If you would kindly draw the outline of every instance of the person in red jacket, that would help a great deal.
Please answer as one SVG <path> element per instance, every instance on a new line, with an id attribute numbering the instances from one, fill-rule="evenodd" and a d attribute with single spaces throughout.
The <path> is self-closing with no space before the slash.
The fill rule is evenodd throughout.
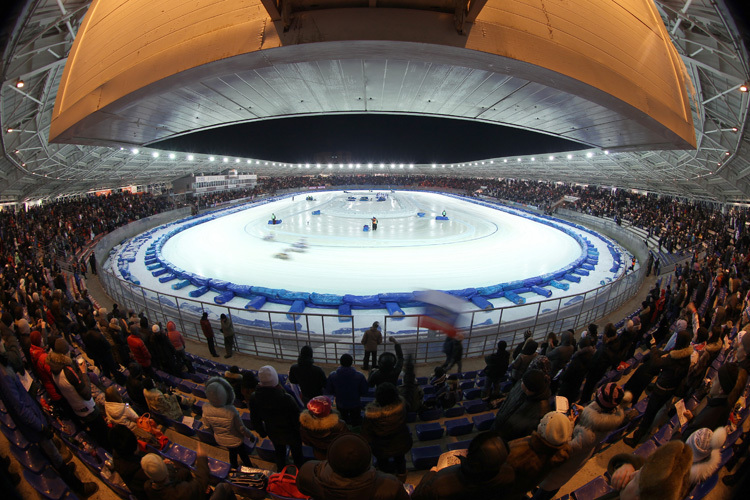
<path id="1" fill-rule="evenodd" d="M 179 369 L 184 365 L 190 373 L 195 373 L 195 370 L 191 362 L 186 355 L 185 343 L 182 335 L 176 328 L 176 324 L 171 320 L 167 322 L 167 335 L 176 352 L 176 358 Z"/>
<path id="2" fill-rule="evenodd" d="M 31 332 L 30 337 L 31 346 L 30 347 L 30 353 L 33 367 L 49 396 L 49 403 L 57 409 L 64 410 L 64 405 L 62 396 L 57 390 L 56 386 L 53 380 L 52 373 L 49 365 L 45 361 L 48 354 L 42 346 L 42 336 L 40 332 L 35 330 Z"/>
<path id="3" fill-rule="evenodd" d="M 201 328 L 204 335 L 206 337 L 208 346 L 212 356 L 217 357 L 219 356 L 216 351 L 215 347 L 214 338 L 214 333 L 210 322 L 208 319 L 208 313 L 204 312 L 200 321 Z"/>
<path id="4" fill-rule="evenodd" d="M 141 337 L 133 330 L 127 338 L 127 343 L 135 361 L 143 368 L 144 372 L 149 373 L 153 372 L 151 365 L 151 354 Z"/>

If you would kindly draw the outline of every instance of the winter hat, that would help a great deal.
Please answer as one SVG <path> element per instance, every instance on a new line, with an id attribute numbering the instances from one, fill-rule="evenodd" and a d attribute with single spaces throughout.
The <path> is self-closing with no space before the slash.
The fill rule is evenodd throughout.
<path id="1" fill-rule="evenodd" d="M 532 339 L 528 339 L 524 344 L 522 350 L 522 354 L 526 355 L 530 355 L 537 351 L 538 345 L 538 343 Z"/>
<path id="2" fill-rule="evenodd" d="M 598 405 L 604 409 L 612 409 L 618 406 L 624 397 L 624 391 L 618 384 L 611 382 L 602 386 L 597 390 L 595 398 Z"/>
<path id="3" fill-rule="evenodd" d="M 67 342 L 64 338 L 60 337 L 61 338 L 56 339 L 53 350 L 55 353 L 62 354 L 67 354 L 70 350 L 69 346 Z"/>
<path id="4" fill-rule="evenodd" d="M 676 322 L 675 327 L 675 331 L 679 332 L 683 331 L 687 329 L 687 321 L 683 319 L 680 319 Z"/>
<path id="5" fill-rule="evenodd" d="M 42 336 L 40 332 L 36 330 L 35 330 L 30 333 L 30 340 L 31 344 L 36 346 L 41 347 L 42 343 Z"/>
<path id="6" fill-rule="evenodd" d="M 465 457 L 458 457 L 461 462 L 460 468 L 463 474 L 472 481 L 485 481 L 498 475 L 500 471 L 504 472 L 506 477 L 512 480 L 513 474 L 512 468 L 506 464 L 508 453 L 507 447 L 500 436 L 496 433 L 491 431 L 487 431 L 479 434 L 472 440 L 468 447 L 467 453 Z"/>
<path id="7" fill-rule="evenodd" d="M 259 386 L 264 387 L 274 387 L 279 384 L 279 380 L 278 375 L 275 369 L 269 365 L 261 367 L 258 371 Z"/>
<path id="8" fill-rule="evenodd" d="M 352 478 L 361 475 L 369 469 L 371 462 L 371 450 L 367 442 L 360 435 L 354 434 L 342 434 L 333 440 L 329 446 L 327 460 L 333 471 L 342 476 L 348 478 Z"/>
<path id="9" fill-rule="evenodd" d="M 678 333 L 676 340 L 674 349 L 677 350 L 684 349 L 690 346 L 692 338 L 691 334 L 684 330 Z"/>
<path id="10" fill-rule="evenodd" d="M 160 330 L 160 328 L 158 324 L 154 324 L 152 327 L 152 332 L 154 333 L 158 333 Z"/>
<path id="11" fill-rule="evenodd" d="M 723 444 L 726 438 L 726 431 L 724 427 L 720 427 L 713 431 L 707 428 L 701 428 L 691 434 L 685 443 L 692 449 L 693 455 L 693 463 L 702 461 L 708 457 L 714 449 L 719 449 Z"/>
<path id="12" fill-rule="evenodd" d="M 103 308 L 99 308 L 98 311 L 99 316 L 103 317 L 107 317 L 106 316 L 108 312 L 106 308 L 102 307 Z"/>
<path id="13" fill-rule="evenodd" d="M 331 414 L 331 401 L 327 397 L 323 396 L 316 396 L 308 401 L 307 406 L 307 410 L 314 416 L 318 418 L 324 418 Z"/>
<path id="14" fill-rule="evenodd" d="M 729 363 L 721 366 L 718 371 L 718 380 L 721 386 L 722 392 L 727 395 L 735 388 L 739 374 L 739 367 L 734 363 Z"/>
<path id="15" fill-rule="evenodd" d="M 213 407 L 222 407 L 233 404 L 234 398 L 234 391 L 231 385 L 225 380 L 219 377 L 213 377 L 206 382 L 205 387 L 206 398 Z"/>
<path id="16" fill-rule="evenodd" d="M 503 340 L 499 340 L 497 344 L 497 350 L 498 352 L 503 351 L 505 351 L 507 347 L 507 342 Z"/>
<path id="17" fill-rule="evenodd" d="M 533 370 L 528 370 L 523 374 L 522 382 L 526 389 L 535 394 L 543 392 L 547 386 L 547 381 L 542 371 L 531 369 Z"/>
<path id="18" fill-rule="evenodd" d="M 554 446 L 561 446 L 571 440 L 573 427 L 568 417 L 564 414 L 556 411 L 553 411 L 546 414 L 542 419 L 537 427 L 537 431 L 545 441 Z"/>
<path id="19" fill-rule="evenodd" d="M 165 482 L 168 478 L 168 470 L 162 458 L 158 455 L 154 453 L 150 453 L 141 458 L 141 466 L 144 472 L 153 482 L 160 483 Z"/>
<path id="20" fill-rule="evenodd" d="M 692 451 L 690 447 L 680 441 L 675 440 L 658 447 L 647 459 L 640 470 L 638 488 L 640 500 L 677 500 L 685 497 L 691 485 L 689 472 L 692 464 Z"/>
<path id="21" fill-rule="evenodd" d="M 117 330 L 120 330 L 120 327 L 118 319 L 113 317 L 110 321 L 109 326 L 109 328 Z"/>

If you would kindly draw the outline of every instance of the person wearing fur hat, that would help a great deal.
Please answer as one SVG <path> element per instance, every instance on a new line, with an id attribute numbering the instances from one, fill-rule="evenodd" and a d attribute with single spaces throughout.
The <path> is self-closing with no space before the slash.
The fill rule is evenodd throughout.
<path id="1" fill-rule="evenodd" d="M 299 417 L 300 421 L 300 433 L 302 442 L 312 447 L 316 459 L 323 460 L 326 458 L 330 444 L 333 440 L 341 434 L 348 432 L 348 428 L 345 422 L 340 419 L 337 413 L 332 411 L 331 401 L 325 396 L 316 396 L 308 401 L 306 409 L 301 412 Z"/>
<path id="2" fill-rule="evenodd" d="M 411 497 L 412 500 L 461 500 L 465 499 L 480 500 L 500 500 L 505 498 L 502 491 L 513 483 L 515 478 L 514 470 L 506 462 L 508 455 L 507 447 L 499 435 L 491 431 L 486 431 L 475 436 L 470 443 L 465 457 L 460 457 L 460 464 L 449 466 L 439 470 L 431 470 L 423 476 Z"/>
<path id="3" fill-rule="evenodd" d="M 686 443 L 691 448 L 693 455 L 693 460 L 690 472 L 690 477 L 691 483 L 695 484 L 706 480 L 716 472 L 721 464 L 722 458 L 721 453 L 721 449 L 727 437 L 726 429 L 722 426 L 713 431 L 707 428 L 703 428 L 696 431 L 689 436 Z"/>
<path id="4" fill-rule="evenodd" d="M 258 370 L 259 385 L 249 399 L 249 407 L 253 429 L 262 437 L 268 437 L 274 445 L 277 470 L 281 471 L 286 464 L 287 446 L 291 448 L 294 464 L 299 468 L 305 461 L 302 452 L 301 441 L 299 429 L 299 418 L 300 410 L 295 399 L 280 386 L 277 372 L 272 366 L 266 365 Z"/>
<path id="5" fill-rule="evenodd" d="M 660 370 L 652 391 L 648 399 L 648 404 L 638 427 L 633 436 L 622 441 L 629 446 L 635 447 L 649 431 L 654 419 L 663 406 L 668 402 L 679 388 L 687 375 L 690 365 L 690 360 L 693 350 L 691 343 L 692 335 L 685 330 L 678 334 L 674 349 L 651 362 Z"/>
<path id="6" fill-rule="evenodd" d="M 499 433 L 506 442 L 528 436 L 535 429 L 542 418 L 550 410 L 549 403 L 550 394 L 548 378 L 539 370 L 528 370 L 524 375 L 518 391 L 514 388 L 498 410 L 492 429 Z"/>
<path id="7" fill-rule="evenodd" d="M 251 437 L 254 441 L 254 436 L 250 430 L 245 427 L 234 404 L 235 396 L 234 390 L 227 380 L 220 377 L 213 377 L 205 383 L 205 390 L 209 405 L 204 405 L 202 418 L 203 428 L 208 432 L 213 432 L 214 438 L 219 446 L 225 447 L 229 453 L 230 464 L 235 470 L 238 466 L 238 454 L 242 460 L 244 466 L 253 467 L 244 444 L 244 437 Z"/>
<path id="8" fill-rule="evenodd" d="M 49 364 L 53 379 L 59 392 L 69 404 L 75 416 L 83 426 L 87 428 L 99 445 L 109 449 L 108 437 L 108 428 L 92 396 L 91 382 L 85 371 L 73 366 L 73 362 L 68 353 L 71 349 L 64 338 L 57 338 L 52 352 L 47 355 L 46 362 Z"/>
<path id="9" fill-rule="evenodd" d="M 314 364 L 313 355 L 313 350 L 309 345 L 305 345 L 301 349 L 296 363 L 290 367 L 288 380 L 291 383 L 299 385 L 301 398 L 304 405 L 311 399 L 322 394 L 326 384 L 327 380 L 325 373 L 320 367 Z"/>
<path id="10" fill-rule="evenodd" d="M 595 349 L 591 343 L 589 336 L 580 339 L 578 351 L 574 353 L 559 379 L 558 395 L 567 398 L 570 402 L 578 401 L 580 394 L 581 387 L 588 371 L 588 366 L 595 353 Z"/>
<path id="11" fill-rule="evenodd" d="M 364 438 L 355 434 L 342 434 L 332 441 L 329 447 L 327 459 L 323 461 L 313 460 L 306 463 L 300 468 L 297 478 L 297 486 L 301 492 L 318 500 L 409 500 L 409 496 L 402 484 L 395 476 L 377 470 L 371 465 L 372 457 L 370 447 Z"/>
<path id="12" fill-rule="evenodd" d="M 503 498 L 510 500 L 520 500 L 525 498 L 527 493 L 535 487 L 555 468 L 560 466 L 569 458 L 571 451 L 570 441 L 572 436 L 573 426 L 568 416 L 555 411 L 546 414 L 539 423 L 536 430 L 529 435 L 509 442 L 507 464 L 514 469 L 515 480 L 506 492 Z"/>
<path id="13" fill-rule="evenodd" d="M 615 490 L 602 496 L 596 500 L 682 500 L 691 489 L 690 470 L 692 463 L 692 452 L 689 446 L 679 441 L 672 441 L 659 447 L 649 456 L 645 460 L 638 455 L 630 453 L 617 454 L 610 459 L 607 469 L 611 477 L 610 484 Z"/>
<path id="14" fill-rule="evenodd" d="M 399 395 L 395 386 L 389 382 L 384 382 L 377 387 L 374 401 L 365 407 L 365 416 L 362 428 L 362 435 L 367 439 L 378 462 L 378 469 L 387 472 L 394 472 L 405 480 L 406 468 L 405 454 L 412 448 L 412 437 L 406 422 L 406 410 L 405 401 Z"/>
<path id="15" fill-rule="evenodd" d="M 577 472 L 583 468 L 597 446 L 610 432 L 623 426 L 627 422 L 624 407 L 630 403 L 631 397 L 630 393 L 625 393 L 621 387 L 615 383 L 609 383 L 602 386 L 597 390 L 594 400 L 582 410 L 575 424 L 571 441 L 571 452 L 568 460 L 548 474 L 533 496 L 533 500 L 548 500 L 555 497 L 557 491 L 569 481 Z"/>

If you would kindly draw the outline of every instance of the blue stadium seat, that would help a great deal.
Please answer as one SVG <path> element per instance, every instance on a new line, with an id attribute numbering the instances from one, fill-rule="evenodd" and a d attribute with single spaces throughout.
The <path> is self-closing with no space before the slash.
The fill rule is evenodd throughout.
<path id="1" fill-rule="evenodd" d="M 451 443 L 450 442 L 447 446 L 447 450 L 450 451 L 458 450 L 463 449 L 468 449 L 469 443 L 470 445 L 471 440 L 461 440 L 463 441 L 458 441 Z"/>
<path id="2" fill-rule="evenodd" d="M 639 456 L 644 459 L 651 455 L 655 450 L 658 446 L 656 442 L 651 438 L 644 443 L 636 448 L 633 452 L 634 454 Z"/>
<path id="3" fill-rule="evenodd" d="M 466 410 L 463 406 L 459 405 L 454 406 L 454 407 L 444 410 L 444 417 L 449 418 L 459 417 L 465 414 Z"/>
<path id="4" fill-rule="evenodd" d="M 212 432 L 210 432 L 200 429 L 196 429 L 196 438 L 203 443 L 214 446 L 217 446 L 217 442 L 216 442 Z"/>
<path id="5" fill-rule="evenodd" d="M 463 391 L 463 396 L 465 400 L 472 400 L 480 398 L 481 396 L 482 389 L 475 387 L 476 388 L 471 388 Z"/>
<path id="6" fill-rule="evenodd" d="M 419 415 L 420 420 L 425 421 L 433 421 L 438 419 L 442 417 L 443 413 L 442 409 L 438 408 L 431 409 L 422 411 Z"/>
<path id="7" fill-rule="evenodd" d="M 460 418 L 462 419 L 450 420 L 445 421 L 446 434 L 452 436 L 458 436 L 467 434 L 471 432 L 473 428 L 474 424 L 466 418 Z"/>
<path id="8" fill-rule="evenodd" d="M 425 470 L 437 465 L 440 456 L 442 451 L 439 445 L 434 445 L 432 446 L 428 446 L 417 448 L 412 448 L 411 451 L 413 465 L 416 470 Z"/>
<path id="9" fill-rule="evenodd" d="M 12 444 L 9 445 L 11 454 L 23 467 L 37 474 L 41 473 L 45 467 L 49 465 L 47 458 L 43 455 L 37 446 L 33 445 L 25 449 L 26 450 L 19 448 Z"/>
<path id="10" fill-rule="evenodd" d="M 484 413 L 472 417 L 472 421 L 479 432 L 480 431 L 485 431 L 490 429 L 495 419 L 495 414 L 491 413 Z"/>
<path id="11" fill-rule="evenodd" d="M 416 424 L 415 428 L 416 430 L 417 436 L 420 441 L 423 441 L 439 439 L 443 437 L 445 429 L 438 423 L 434 422 L 435 423 Z"/>
<path id="12" fill-rule="evenodd" d="M 470 380 L 465 380 L 459 383 L 459 389 L 463 391 L 464 390 L 470 389 L 474 387 L 474 380 L 472 379 Z"/>
<path id="13" fill-rule="evenodd" d="M 486 411 L 487 407 L 485 402 L 481 400 L 476 400 L 472 401 L 464 401 L 460 403 L 466 408 L 467 413 L 472 414 L 480 413 Z"/>
<path id="14" fill-rule="evenodd" d="M 574 491 L 571 495 L 574 500 L 593 500 L 613 490 L 609 485 L 603 476 L 599 476 L 583 486 Z"/>
<path id="15" fill-rule="evenodd" d="M 41 474 L 37 474 L 25 468 L 23 474 L 25 480 L 44 498 L 51 500 L 60 500 L 69 490 L 67 485 L 51 467 L 47 467 Z"/>
<path id="16" fill-rule="evenodd" d="M 196 430 L 192 427 L 179 421 L 170 420 L 170 427 L 180 434 L 190 437 L 195 436 Z"/>
<path id="17" fill-rule="evenodd" d="M 719 476 L 717 472 L 710 477 L 704 481 L 696 485 L 690 493 L 684 500 L 701 500 L 707 496 L 714 488 L 717 485 Z"/>
<path id="18" fill-rule="evenodd" d="M 276 460 L 275 455 L 275 449 L 272 443 L 269 439 L 264 439 L 256 446 L 256 450 L 260 459 L 268 462 L 275 463 Z"/>
<path id="19" fill-rule="evenodd" d="M 165 457 L 181 463 L 189 467 L 193 466 L 197 457 L 197 453 L 194 451 L 172 442 L 166 449 L 162 450 L 161 454 Z"/>

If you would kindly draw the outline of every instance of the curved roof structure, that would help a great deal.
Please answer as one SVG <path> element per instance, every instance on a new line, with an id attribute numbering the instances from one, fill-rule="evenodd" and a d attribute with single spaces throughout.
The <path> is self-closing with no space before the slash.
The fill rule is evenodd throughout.
<path id="1" fill-rule="evenodd" d="M 464 4 L 435 0 L 306 1 L 242 0 L 183 2 L 93 2 L 69 0 L 28 0 L 19 13 L 3 53 L 0 117 L 3 157 L 0 161 L 0 202 L 13 202 L 85 192 L 96 189 L 162 183 L 189 173 L 222 171 L 229 166 L 203 156 L 150 149 L 149 144 L 187 133 L 239 122 L 331 113 L 402 113 L 459 118 L 514 126 L 575 140 L 591 149 L 542 157 L 498 158 L 444 165 L 414 165 L 408 172 L 439 175 L 511 177 L 605 185 L 725 202 L 750 200 L 750 152 L 747 127 L 748 93 L 739 89 L 750 80 L 749 56 L 726 6 L 711 0 L 660 0 L 596 5 L 584 0 L 571 0 L 564 9 L 548 2 L 477 0 Z M 271 158 L 230 158 L 232 165 L 261 175 L 325 173 L 326 166 L 281 163 Z"/>

